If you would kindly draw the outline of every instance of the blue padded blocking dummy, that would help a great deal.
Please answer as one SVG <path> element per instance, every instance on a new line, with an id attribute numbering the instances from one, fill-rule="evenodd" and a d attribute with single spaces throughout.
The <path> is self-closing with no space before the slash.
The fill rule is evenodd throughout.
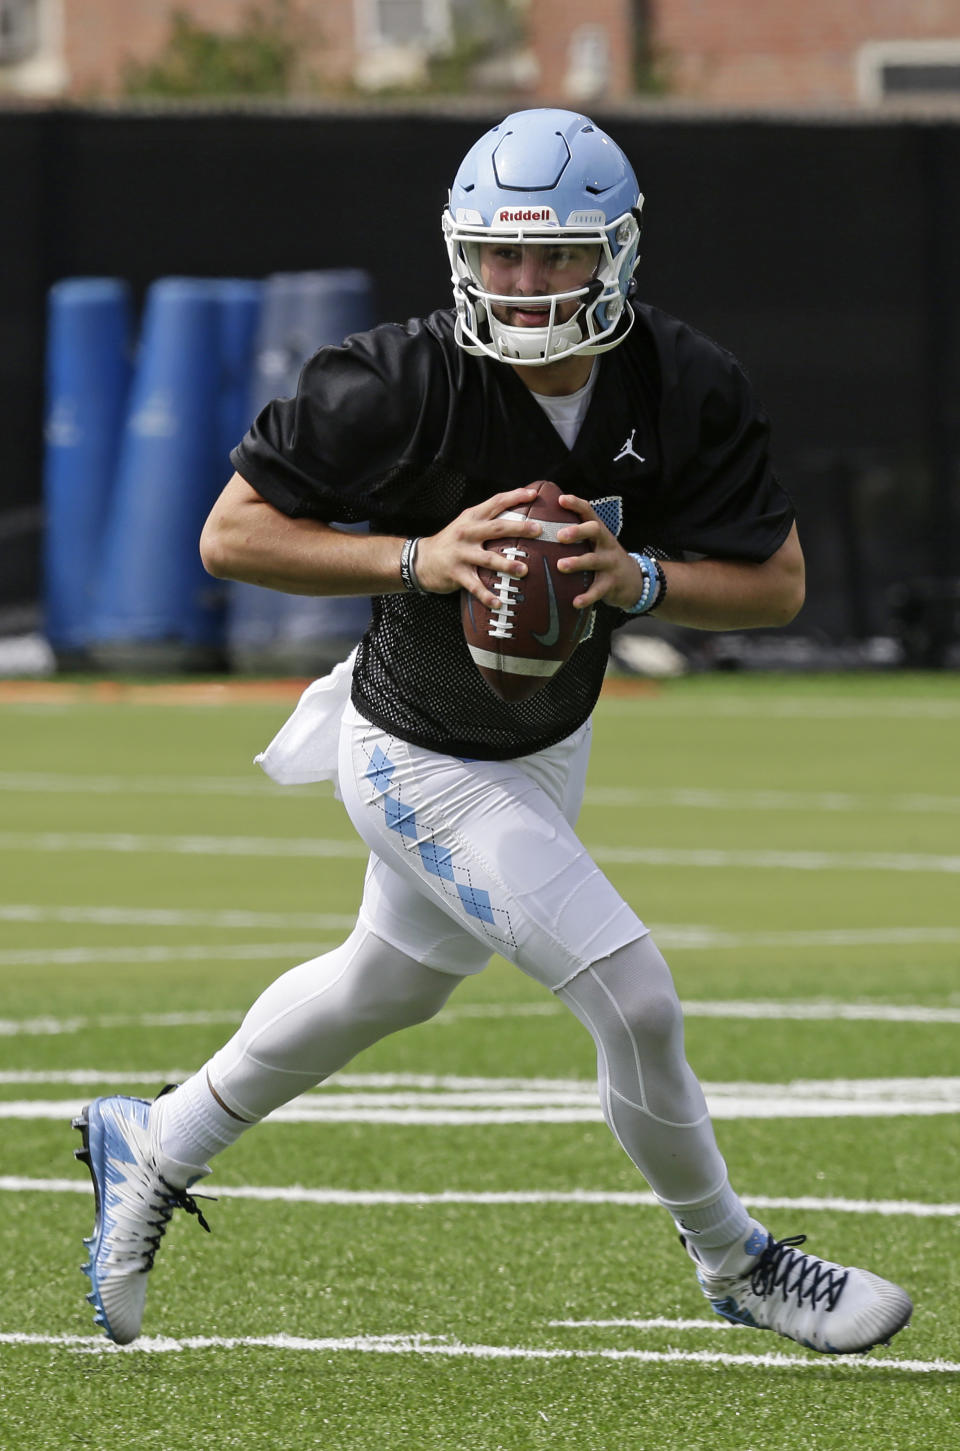
<path id="1" fill-rule="evenodd" d="M 224 279 L 218 285 L 220 311 L 220 391 L 218 452 L 220 457 L 222 483 L 226 483 L 233 472 L 228 455 L 250 424 L 250 378 L 259 326 L 264 285 L 259 281 L 244 279 Z"/>
<path id="2" fill-rule="evenodd" d="M 91 649 L 100 664 L 128 670 L 212 668 L 222 663 L 226 590 L 204 572 L 197 542 L 207 514 L 230 472 L 224 452 L 227 406 L 224 391 L 224 352 L 229 338 L 252 333 L 247 299 L 225 298 L 224 281 L 173 277 L 154 281 L 147 294 L 138 363 L 124 431 Z"/>
<path id="3" fill-rule="evenodd" d="M 251 383 L 250 408 L 251 420 L 273 398 L 294 396 L 303 364 L 323 345 L 339 345 L 348 334 L 372 327 L 375 319 L 371 277 L 362 269 L 333 269 L 326 271 L 275 274 L 266 279 Z M 369 623 L 370 607 L 368 597 L 320 597 L 285 594 L 235 582 L 230 588 L 227 631 L 228 657 L 234 669 L 256 671 L 280 670 L 308 676 L 324 672 L 351 650 Z"/>
<path id="4" fill-rule="evenodd" d="M 45 532 L 44 539 L 44 603 L 46 635 L 60 665 L 81 666 L 89 662 L 86 653 L 130 381 L 133 321 L 130 288 L 119 278 L 69 278 L 56 283 L 48 294 L 44 469 Z"/>

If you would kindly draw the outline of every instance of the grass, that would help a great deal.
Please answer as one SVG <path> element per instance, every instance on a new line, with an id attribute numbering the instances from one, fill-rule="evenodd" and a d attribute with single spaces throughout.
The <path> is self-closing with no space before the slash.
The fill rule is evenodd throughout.
<path id="1" fill-rule="evenodd" d="M 688 1013 L 688 1054 L 707 1085 L 875 1079 L 885 1086 L 877 1116 L 718 1117 L 718 1135 L 741 1193 L 778 1201 L 762 1212 L 774 1233 L 808 1232 L 814 1250 L 872 1267 L 908 1286 L 918 1305 L 910 1331 L 867 1359 L 832 1361 L 771 1337 L 713 1324 L 663 1212 L 643 1202 L 570 1202 L 577 1191 L 642 1192 L 646 1187 L 598 1121 L 514 1123 L 274 1122 L 246 1136 L 215 1165 L 210 1237 L 177 1215 L 151 1280 L 143 1347 L 117 1352 L 95 1337 L 78 1267 L 93 1213 L 85 1172 L 72 1159 L 71 1108 L 101 1090 L 152 1094 L 169 1073 L 188 1073 L 218 1046 L 258 991 L 288 965 L 342 939 L 359 896 L 364 861 L 341 808 L 325 789 L 275 790 L 249 763 L 287 713 L 279 703 L 195 707 L 133 702 L 4 705 L 0 723 L 0 980 L 2 987 L 0 1258 L 0 1444 L 4 1451 L 189 1447 L 428 1451 L 639 1451 L 661 1446 L 693 1451 L 894 1451 L 952 1445 L 957 1419 L 956 1219 L 920 1209 L 960 1203 L 960 1135 L 955 1114 L 908 1113 L 895 1080 L 925 1080 L 928 1097 L 956 1080 L 960 687 L 952 677 L 899 676 L 850 678 L 699 677 L 630 698 L 610 691 L 601 704 L 582 836 L 665 945 Z M 381 1104 L 413 1091 L 408 1075 L 587 1082 L 593 1053 L 584 1031 L 523 974 L 498 961 L 459 989 L 441 1018 L 376 1045 L 347 1074 L 384 1075 Z M 749 1004 L 856 1004 L 872 1017 L 746 1017 Z M 235 1196 L 246 1187 L 366 1192 L 368 1202 Z M 476 1193 L 519 1190 L 568 1196 L 559 1202 L 479 1203 Z M 337 856 L 290 855 L 289 842 L 340 841 Z M 79 1071 L 132 1076 L 126 1084 L 74 1082 Z M 317 1096 L 371 1093 L 348 1076 Z M 390 1201 L 386 1196 L 453 1192 L 466 1200 Z M 911 1021 L 896 1009 L 926 1008 L 930 1021 Z"/>

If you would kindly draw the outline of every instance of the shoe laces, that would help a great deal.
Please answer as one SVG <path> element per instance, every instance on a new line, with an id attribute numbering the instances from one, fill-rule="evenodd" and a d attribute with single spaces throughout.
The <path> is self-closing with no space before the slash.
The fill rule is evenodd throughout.
<path id="1" fill-rule="evenodd" d="M 195 1197 L 185 1190 L 171 1185 L 155 1169 L 129 1178 L 125 1184 L 115 1186 L 115 1224 L 111 1237 L 111 1259 L 142 1260 L 140 1267 L 146 1272 L 151 1269 L 165 1231 L 175 1209 L 179 1208 L 196 1217 L 201 1227 L 209 1233 L 210 1228 Z M 210 1200 L 214 1196 L 198 1196 Z"/>
<path id="2" fill-rule="evenodd" d="M 157 1234 L 148 1238 L 149 1248 L 146 1255 L 144 1269 L 150 1270 L 164 1233 L 175 1209 L 180 1208 L 190 1215 L 196 1217 L 201 1228 L 210 1234 L 210 1227 L 195 1197 L 183 1189 L 175 1188 L 160 1176 L 163 1198 L 157 1206 L 159 1210 L 159 1219 L 153 1222 L 157 1228 Z M 207 1195 L 200 1197 L 215 1203 L 215 1197 Z"/>
<path id="3" fill-rule="evenodd" d="M 803 1234 L 776 1241 L 770 1236 L 767 1244 L 751 1274 L 751 1287 L 756 1294 L 767 1298 L 779 1289 L 785 1302 L 793 1297 L 800 1306 L 806 1299 L 813 1308 L 824 1301 L 823 1308 L 829 1311 L 834 1309 L 848 1277 L 848 1270 L 830 1264 L 811 1254 L 801 1252 L 798 1247 L 807 1240 Z"/>

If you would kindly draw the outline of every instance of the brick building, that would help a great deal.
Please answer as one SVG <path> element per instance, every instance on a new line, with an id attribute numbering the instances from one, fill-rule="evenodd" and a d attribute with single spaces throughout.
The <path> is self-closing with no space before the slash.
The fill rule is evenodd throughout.
<path id="1" fill-rule="evenodd" d="M 779 0 L 727 0 L 708 5 L 699 0 L 657 0 L 655 51 L 662 57 L 670 92 L 703 101 L 733 105 L 830 105 L 935 96 L 960 98 L 960 0 L 810 0 L 803 6 Z"/>
<path id="2" fill-rule="evenodd" d="M 173 10 L 187 12 L 198 27 L 230 35 L 248 25 L 251 9 L 268 15 L 281 13 L 297 58 L 288 87 L 298 94 L 417 91 L 436 83 L 436 61 L 455 54 L 474 61 L 460 72 L 468 89 L 515 99 L 517 103 L 623 104 L 646 92 L 693 104 L 734 107 L 837 107 L 914 99 L 960 100 L 960 0 L 809 0 L 805 7 L 783 0 L 582 0 L 215 0 L 0 0 L 0 94 L 72 99 L 109 98 L 122 94 L 129 64 L 153 61 L 167 44 Z"/>

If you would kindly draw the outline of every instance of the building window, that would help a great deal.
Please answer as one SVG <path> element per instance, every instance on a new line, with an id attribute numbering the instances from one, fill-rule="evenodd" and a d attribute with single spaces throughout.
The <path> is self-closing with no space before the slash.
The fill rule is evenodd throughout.
<path id="1" fill-rule="evenodd" d="M 422 0 L 377 0 L 375 21 L 378 34 L 386 43 L 403 45 L 422 41 L 426 35 L 426 17 Z"/>
<path id="2" fill-rule="evenodd" d="M 427 84 L 431 58 L 450 50 L 453 34 L 449 0 L 354 0 L 356 32 L 356 60 L 353 74 L 355 83 L 362 89 L 375 91 L 387 88 L 410 89 Z"/>
<path id="3" fill-rule="evenodd" d="M 432 48 L 448 41 L 450 34 L 449 0 L 366 0 L 367 22 L 365 29 L 368 43 L 399 47 L 410 46 Z"/>
<path id="4" fill-rule="evenodd" d="M 35 55 L 39 46 L 38 0 L 0 0 L 0 64 L 13 65 L 24 61 Z"/>
<path id="5" fill-rule="evenodd" d="M 857 57 L 857 86 L 860 99 L 869 104 L 903 101 L 960 100 L 960 40 L 924 40 L 926 41 L 872 42 L 861 47 Z"/>
<path id="6" fill-rule="evenodd" d="M 603 96 L 609 88 L 611 73 L 610 37 L 605 26 L 597 24 L 585 24 L 575 28 L 570 37 L 568 52 L 568 67 L 564 82 L 565 96 L 577 102 L 588 102 Z"/>

